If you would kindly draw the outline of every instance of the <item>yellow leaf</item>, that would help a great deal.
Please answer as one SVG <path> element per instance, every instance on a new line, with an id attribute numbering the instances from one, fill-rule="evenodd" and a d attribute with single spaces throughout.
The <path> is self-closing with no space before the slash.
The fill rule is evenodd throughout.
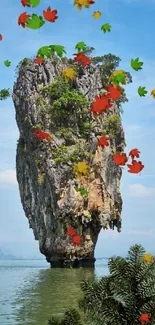
<path id="1" fill-rule="evenodd" d="M 101 16 L 101 12 L 99 11 L 95 11 L 92 16 L 96 19 L 99 19 Z"/>
<path id="2" fill-rule="evenodd" d="M 152 255 L 150 254 L 145 254 L 142 258 L 143 261 L 146 265 L 147 262 L 152 263 L 154 262 L 154 259 Z"/>
<path id="3" fill-rule="evenodd" d="M 75 165 L 73 171 L 79 178 L 81 175 L 82 174 L 86 175 L 85 176 L 89 174 L 89 166 L 87 162 L 80 162 L 76 164 Z"/>
<path id="4" fill-rule="evenodd" d="M 125 77 L 126 79 L 127 76 L 127 74 L 125 74 L 124 70 L 116 70 L 110 75 L 109 79 L 110 83 L 111 81 L 114 87 L 118 87 L 116 86 L 118 85 L 113 82 L 112 81 L 115 76 L 119 74 L 123 74 Z M 126 85 L 126 80 L 125 80 L 124 84 Z"/>
<path id="5" fill-rule="evenodd" d="M 83 215 L 86 216 L 90 216 L 90 212 L 87 210 L 83 210 Z"/>
<path id="6" fill-rule="evenodd" d="M 151 92 L 151 94 L 153 97 L 154 99 L 155 97 L 155 90 L 154 88 Z"/>
<path id="7" fill-rule="evenodd" d="M 83 5 L 85 8 L 89 8 L 90 6 L 89 2 L 87 1 L 89 0 L 74 0 L 74 5 L 76 5 L 79 12 L 80 11 L 81 11 Z"/>
<path id="8" fill-rule="evenodd" d="M 72 68 L 68 68 L 64 70 L 62 74 L 63 78 L 67 81 L 70 79 L 75 80 L 76 78 L 77 72 Z"/>

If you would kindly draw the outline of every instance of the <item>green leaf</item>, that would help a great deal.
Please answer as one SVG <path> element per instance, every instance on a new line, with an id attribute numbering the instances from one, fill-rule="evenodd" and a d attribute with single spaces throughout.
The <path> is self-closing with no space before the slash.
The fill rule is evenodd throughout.
<path id="1" fill-rule="evenodd" d="M 37 16 L 36 14 L 32 14 L 31 18 L 28 18 L 27 20 L 27 24 L 25 26 L 28 28 L 34 29 L 38 29 L 42 27 L 45 23 L 45 21 L 44 21 L 42 16 Z"/>
<path id="2" fill-rule="evenodd" d="M 125 75 L 121 73 L 119 74 L 115 76 L 114 76 L 112 81 L 117 85 L 119 85 L 119 83 L 124 84 L 125 84 L 126 79 L 125 81 Z"/>
<path id="3" fill-rule="evenodd" d="M 136 60 L 132 59 L 131 60 L 131 67 L 136 71 L 141 70 L 143 65 L 143 62 L 141 62 L 140 63 L 139 58 L 134 59 Z"/>
<path id="4" fill-rule="evenodd" d="M 44 57 L 45 55 L 48 59 L 54 52 L 54 50 L 50 47 L 52 46 L 44 46 L 42 47 L 38 50 L 37 55 L 38 55 L 42 58 L 40 59 L 44 59 Z"/>
<path id="5" fill-rule="evenodd" d="M 87 196 L 89 192 L 83 188 L 81 188 L 77 191 L 80 191 L 80 193 L 82 196 L 86 194 Z"/>
<path id="6" fill-rule="evenodd" d="M 145 87 L 141 87 L 141 85 L 138 89 L 138 92 L 139 96 L 143 97 L 141 96 L 145 97 L 144 96 L 149 92 L 145 90 L 147 88 Z"/>
<path id="7" fill-rule="evenodd" d="M 83 42 L 78 42 L 75 47 L 75 50 L 76 48 L 78 52 L 83 51 L 86 49 L 87 45 Z"/>
<path id="8" fill-rule="evenodd" d="M 40 4 L 40 0 L 29 0 L 27 4 L 28 4 L 32 5 L 32 9 L 33 8 L 39 5 Z"/>
<path id="9" fill-rule="evenodd" d="M 64 52 L 66 55 L 66 52 L 64 46 L 58 45 L 50 45 L 51 50 L 54 52 L 56 52 L 59 57 L 62 57 Z"/>
<path id="10" fill-rule="evenodd" d="M 5 66 L 8 67 L 11 65 L 11 62 L 7 60 L 5 60 L 4 63 Z"/>
<path id="11" fill-rule="evenodd" d="M 101 26 L 101 30 L 105 33 L 108 31 L 109 33 L 111 30 L 111 25 L 108 23 L 106 23 Z"/>

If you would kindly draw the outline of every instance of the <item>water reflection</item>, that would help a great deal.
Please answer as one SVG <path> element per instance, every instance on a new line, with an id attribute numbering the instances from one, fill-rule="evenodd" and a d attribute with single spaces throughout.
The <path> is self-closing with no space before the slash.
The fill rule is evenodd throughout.
<path id="1" fill-rule="evenodd" d="M 95 279 L 94 269 L 87 269 L 52 269 L 40 270 L 37 279 L 33 278 L 34 284 L 31 288 L 29 287 L 26 291 L 25 289 L 19 294 L 20 298 L 17 298 L 15 302 L 16 306 L 18 305 L 18 309 L 15 310 L 15 321 L 14 325 L 35 325 L 47 325 L 48 319 L 52 316 L 63 315 L 67 308 L 77 308 L 77 300 L 82 297 L 82 293 L 80 287 L 80 282 L 84 279 L 90 278 Z"/>

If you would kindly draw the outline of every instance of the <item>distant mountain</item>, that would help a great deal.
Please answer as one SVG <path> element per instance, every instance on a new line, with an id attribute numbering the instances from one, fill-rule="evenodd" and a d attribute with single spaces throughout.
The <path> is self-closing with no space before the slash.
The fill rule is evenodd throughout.
<path id="1" fill-rule="evenodd" d="M 2 252 L 2 250 L 0 250 L 0 260 L 16 260 L 16 257 L 10 254 L 7 254 L 7 255 Z"/>

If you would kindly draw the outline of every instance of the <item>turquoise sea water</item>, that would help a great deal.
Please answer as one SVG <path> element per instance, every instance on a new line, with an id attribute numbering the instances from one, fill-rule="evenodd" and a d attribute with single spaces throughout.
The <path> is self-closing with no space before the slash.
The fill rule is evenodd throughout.
<path id="1" fill-rule="evenodd" d="M 77 301 L 81 296 L 80 283 L 82 280 L 90 277 L 99 278 L 104 275 L 108 274 L 107 261 L 105 260 L 97 260 L 95 266 L 95 270 L 89 269 L 51 269 L 49 264 L 43 260 L 9 260 L 4 261 L 0 261 L 0 325 L 47 325 L 47 321 L 51 316 L 62 315 L 68 308 L 77 307 Z"/>

